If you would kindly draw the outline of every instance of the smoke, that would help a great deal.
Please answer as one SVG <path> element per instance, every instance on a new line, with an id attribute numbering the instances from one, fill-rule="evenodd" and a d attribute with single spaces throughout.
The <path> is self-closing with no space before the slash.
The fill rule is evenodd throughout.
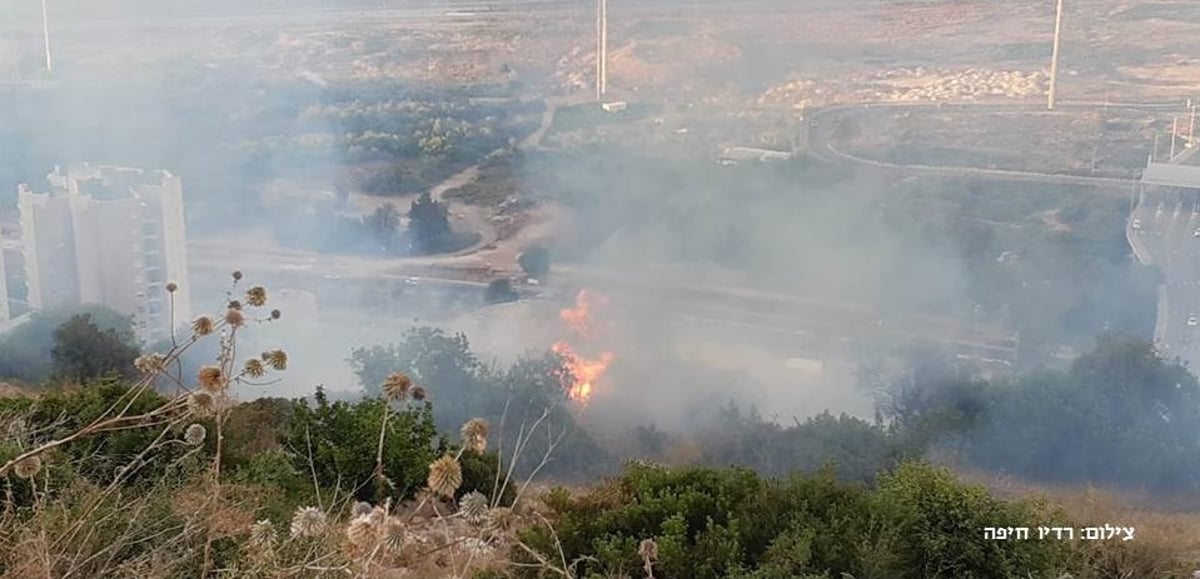
<path id="1" fill-rule="evenodd" d="M 552 273 L 537 287 L 546 297 L 480 309 L 484 288 L 440 283 L 430 265 L 511 268 L 510 259 L 524 247 L 511 243 L 483 256 L 449 260 L 370 254 L 363 247 L 381 245 L 361 225 L 379 199 L 339 194 L 375 186 L 405 214 L 414 193 L 429 189 L 541 123 L 541 103 L 472 104 L 473 96 L 528 97 L 553 84 L 585 83 L 591 70 L 591 6 L 573 5 L 514 24 L 512 20 L 421 20 L 396 16 L 414 4 L 432 15 L 466 5 L 458 2 L 284 1 L 65 1 L 53 3 L 57 69 L 54 84 L 0 86 L 0 200 L 9 208 L 17 182 L 38 183 L 54 165 L 79 161 L 167 169 L 184 177 L 192 271 L 196 311 L 219 305 L 228 271 L 237 268 L 278 296 L 295 289 L 313 293 L 316 309 L 283 299 L 283 320 L 250 334 L 247 351 L 283 346 L 293 355 L 283 382 L 241 395 L 302 396 L 319 384 L 344 393 L 358 387 L 344 360 L 353 348 L 396 341 L 405 328 L 427 323 L 465 331 L 476 349 L 503 364 L 566 339 L 583 356 L 614 355 L 595 385 L 589 420 L 599 427 L 622 428 L 648 423 L 679 430 L 698 429 L 731 399 L 781 423 L 829 410 L 870 417 L 870 395 L 854 386 L 860 357 L 888 357 L 915 315 L 970 327 L 988 278 L 976 270 L 1007 248 L 1000 240 L 970 258 L 937 209 L 910 203 L 893 175 L 827 167 L 808 158 L 803 136 L 814 129 L 801 110 L 763 110 L 757 98 L 786 74 L 812 77 L 853 66 L 863 54 L 891 54 L 876 45 L 844 48 L 811 40 L 796 50 L 768 50 L 758 38 L 737 49 L 735 38 L 719 36 L 721 12 L 692 22 L 674 15 L 630 25 L 634 9 L 613 7 L 609 67 L 614 96 L 632 102 L 626 113 L 608 114 L 592 103 L 562 103 L 539 148 L 492 158 L 512 172 L 508 182 L 483 183 L 484 194 L 537 200 L 571 216 L 551 226 Z M 39 81 L 40 15 L 33 2 L 6 2 L 0 21 L 0 75 Z M 576 336 L 557 314 L 587 288 L 608 297 L 596 336 Z M 1067 320 L 1090 331 L 1132 292 L 1113 291 Z M 725 148 L 758 147 L 794 154 L 789 161 L 718 163 Z M 498 229 L 493 212 L 454 201 L 452 227 Z M 1058 315 L 1029 314 L 1045 323 L 1021 341 L 1055 343 L 1065 323 Z M 1003 314 L 1040 299 L 991 304 L 989 323 L 1004 324 Z M 1038 282 L 1063 269 L 1047 261 L 1029 269 Z M 486 77 L 487 86 L 463 88 L 456 75 Z M 438 144 L 447 135 L 468 144 L 446 153 Z M 829 10 L 846 2 L 806 2 L 806 9 Z M 1094 279 L 1080 273 L 1076 281 L 1119 279 L 1115 268 Z M 1073 286 L 1055 285 L 1045 293 L 1069 297 Z M 435 73 L 456 81 L 430 86 Z"/>

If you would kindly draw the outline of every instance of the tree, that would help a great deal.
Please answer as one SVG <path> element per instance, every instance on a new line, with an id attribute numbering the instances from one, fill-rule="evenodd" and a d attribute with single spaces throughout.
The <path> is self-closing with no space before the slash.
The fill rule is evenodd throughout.
<path id="1" fill-rule="evenodd" d="M 113 328 L 102 329 L 92 321 L 92 314 L 76 314 L 56 329 L 53 335 L 54 344 L 51 353 L 53 373 L 58 377 L 78 383 L 84 383 L 111 374 L 131 377 L 134 373 L 133 362 L 140 353 L 132 331 Z"/>
<path id="2" fill-rule="evenodd" d="M 539 279 L 549 273 L 551 261 L 549 250 L 542 246 L 539 245 L 528 248 L 519 255 L 518 260 L 519 265 L 528 275 Z"/>
<path id="3" fill-rule="evenodd" d="M 428 251 L 436 247 L 438 242 L 451 231 L 449 221 L 449 212 L 446 204 L 432 199 L 430 193 L 426 190 L 416 201 L 412 202 L 408 216 L 413 239 L 421 249 Z"/>
<path id="4" fill-rule="evenodd" d="M 394 250 L 396 244 L 397 232 L 400 220 L 399 214 L 393 203 L 387 203 L 378 207 L 370 214 L 362 218 L 362 224 L 370 236 L 378 242 L 383 251 L 390 252 Z"/>
<path id="5" fill-rule="evenodd" d="M 485 301 L 489 304 L 497 304 L 517 301 L 520 297 L 519 293 L 514 289 L 509 279 L 499 279 L 490 282 L 485 291 Z"/>
<path id="6" fill-rule="evenodd" d="M 13 329 L 0 339 L 0 377 L 31 383 L 39 383 L 49 378 L 53 369 L 50 352 L 54 346 L 54 334 L 57 328 L 68 321 L 74 314 L 89 313 L 93 322 L 102 330 L 114 329 L 120 332 L 132 331 L 132 323 L 130 318 L 112 310 L 101 306 L 90 305 L 81 307 L 48 309 L 30 314 L 29 320 Z"/>

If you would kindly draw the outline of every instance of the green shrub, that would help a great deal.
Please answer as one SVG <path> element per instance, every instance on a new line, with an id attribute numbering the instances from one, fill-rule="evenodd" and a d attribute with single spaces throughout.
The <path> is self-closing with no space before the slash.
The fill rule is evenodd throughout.
<path id="1" fill-rule="evenodd" d="M 915 463 L 908 463 L 883 477 L 875 498 L 877 507 L 888 514 L 898 568 L 894 571 L 932 579 L 960 579 L 1037 575 L 1060 564 L 1064 553 L 1060 542 L 1036 540 L 993 540 L 984 538 L 984 527 L 1028 527 L 1035 535 L 1037 526 L 1057 526 L 1055 514 L 1030 504 L 1001 502 L 991 497 L 984 487 L 959 483 L 949 470 Z"/>
<path id="2" fill-rule="evenodd" d="M 295 400 L 284 436 L 284 445 L 290 451 L 295 468 L 302 472 L 311 471 L 318 484 L 328 488 L 338 487 L 362 500 L 381 502 L 386 495 L 397 499 L 409 497 L 425 484 L 429 464 L 448 448 L 445 439 L 439 439 L 433 423 L 431 404 L 427 403 L 412 406 L 392 413 L 387 422 L 383 455 L 383 472 L 389 482 L 386 489 L 377 489 L 372 480 L 376 465 L 376 456 L 386 403 L 379 399 L 366 399 L 353 403 L 342 401 L 330 402 L 323 390 L 318 389 L 311 407 L 305 399 Z"/>
<path id="3" fill-rule="evenodd" d="M 760 579 L 851 576 L 866 579 L 891 577 L 964 578 L 1043 576 L 1062 567 L 1065 552 L 1060 544 L 1049 541 L 997 541 L 984 539 L 984 527 L 1038 527 L 1061 521 L 1061 516 L 1033 504 L 1010 504 L 993 499 L 983 489 L 958 483 L 948 471 L 908 462 L 882 478 L 878 489 L 841 481 L 830 467 L 813 476 L 794 475 L 786 480 L 761 479 L 751 471 L 739 469 L 671 469 L 641 465 L 629 466 L 620 477 L 574 498 L 561 490 L 551 492 L 543 499 L 550 511 L 554 533 L 544 526 L 527 529 L 520 534 L 526 544 L 556 561 L 559 546 L 568 561 L 578 560 L 580 577 L 640 572 L 639 543 L 650 538 L 659 546 L 654 576 L 665 578 L 719 578 Z M 511 555 L 519 563 L 533 563 L 536 559 L 516 550 Z M 537 571 L 518 567 L 517 577 L 537 577 Z"/>

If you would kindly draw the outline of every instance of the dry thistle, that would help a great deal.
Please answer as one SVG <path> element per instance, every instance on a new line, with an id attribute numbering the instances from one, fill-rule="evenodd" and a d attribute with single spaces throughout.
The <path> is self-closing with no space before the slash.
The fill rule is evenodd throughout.
<path id="1" fill-rule="evenodd" d="M 193 333 L 197 336 L 206 336 L 211 334 L 214 329 L 214 323 L 211 317 L 207 316 L 199 316 L 192 322 L 191 326 Z"/>
<path id="2" fill-rule="evenodd" d="M 291 522 L 290 530 L 292 537 L 314 537 L 318 536 L 324 532 L 326 527 L 326 517 L 324 512 L 315 507 L 304 507 L 296 509 Z"/>
<path id="3" fill-rule="evenodd" d="M 258 549 L 269 549 L 273 547 L 276 535 L 274 527 L 270 520 L 264 519 L 258 521 L 251 526 L 250 539 L 251 546 Z"/>
<path id="4" fill-rule="evenodd" d="M 516 515 L 511 508 L 503 507 L 498 507 L 489 510 L 487 516 L 487 528 L 494 534 L 503 535 L 513 530 L 516 525 L 517 519 Z"/>
<path id="5" fill-rule="evenodd" d="M 243 372 L 248 376 L 255 378 L 259 378 L 265 375 L 266 371 L 266 367 L 262 361 L 256 358 L 248 358 L 244 363 Z"/>
<path id="6" fill-rule="evenodd" d="M 489 431 L 489 426 L 487 421 L 481 418 L 471 418 L 460 428 L 464 446 L 474 452 L 482 454 L 486 450 Z"/>
<path id="7" fill-rule="evenodd" d="M 208 365 L 200 368 L 197 374 L 197 379 L 200 386 L 206 391 L 213 393 L 219 392 L 224 389 L 225 383 L 222 371 L 219 367 L 212 365 Z"/>
<path id="8" fill-rule="evenodd" d="M 173 293 L 178 290 L 178 285 L 174 282 L 168 282 L 165 286 L 165 290 L 169 293 Z"/>
<path id="9" fill-rule="evenodd" d="M 198 416 L 206 416 L 212 413 L 216 408 L 216 401 L 212 394 L 203 390 L 199 390 L 191 394 L 188 398 L 187 403 L 190 411 Z"/>
<path id="10" fill-rule="evenodd" d="M 243 278 L 243 274 L 240 270 L 236 270 L 232 272 L 232 277 L 235 282 L 239 281 Z"/>
<path id="11" fill-rule="evenodd" d="M 493 547 L 486 541 L 477 537 L 464 537 L 459 543 L 459 549 L 473 557 L 483 557 L 492 553 Z"/>
<path id="12" fill-rule="evenodd" d="M 386 378 L 381 388 L 383 395 L 387 400 L 396 401 L 404 401 L 409 397 L 412 386 L 412 381 L 406 374 L 399 372 L 394 372 Z"/>
<path id="13" fill-rule="evenodd" d="M 280 371 L 286 370 L 288 359 L 286 352 L 281 349 L 274 349 L 262 353 L 261 359 L 269 365 L 275 370 Z"/>
<path id="14" fill-rule="evenodd" d="M 207 433 L 205 426 L 198 424 L 190 424 L 186 430 L 184 436 L 184 440 L 187 444 L 194 445 L 198 445 L 204 442 Z"/>
<path id="15" fill-rule="evenodd" d="M 369 550 L 375 542 L 377 534 L 375 526 L 368 516 L 362 516 L 354 519 L 347 525 L 346 530 L 347 537 L 351 545 L 356 548 L 362 550 Z"/>
<path id="16" fill-rule="evenodd" d="M 643 562 L 643 568 L 648 579 L 653 579 L 654 575 L 653 570 L 654 563 L 658 558 L 658 547 L 656 542 L 651 539 L 643 539 L 639 545 L 638 553 Z"/>
<path id="17" fill-rule="evenodd" d="M 134 365 L 137 370 L 146 374 L 151 374 L 161 372 L 165 367 L 165 358 L 162 354 L 156 353 L 151 353 L 140 356 L 135 360 Z"/>
<path id="18" fill-rule="evenodd" d="M 388 551 L 393 555 L 398 554 L 402 551 L 407 541 L 407 530 L 402 520 L 397 517 L 388 517 L 383 526 L 381 533 L 383 542 Z"/>
<path id="19" fill-rule="evenodd" d="M 427 395 L 425 388 L 421 386 L 417 386 L 412 389 L 411 394 L 412 398 L 416 401 L 422 401 L 426 399 Z"/>
<path id="20" fill-rule="evenodd" d="M 245 300 L 250 306 L 259 307 L 265 305 L 267 298 L 267 294 L 265 288 L 261 286 L 253 286 L 247 290 Z"/>
<path id="21" fill-rule="evenodd" d="M 430 466 L 430 471 L 427 482 L 430 489 L 436 494 L 447 498 L 452 497 L 462 483 L 462 469 L 458 461 L 452 456 L 447 455 L 436 460 Z"/>
<path id="22" fill-rule="evenodd" d="M 277 309 L 273 309 L 270 313 L 270 319 L 274 320 L 278 320 L 281 316 L 281 312 Z"/>
<path id="23" fill-rule="evenodd" d="M 243 326 L 245 322 L 244 316 L 240 310 L 231 307 L 226 312 L 224 316 L 224 321 L 230 326 L 235 328 Z"/>
<path id="24" fill-rule="evenodd" d="M 12 467 L 14 472 L 19 478 L 31 479 L 39 473 L 42 467 L 42 462 L 39 456 L 34 455 L 21 460 Z"/>
<path id="25" fill-rule="evenodd" d="M 638 554 L 647 564 L 658 559 L 658 544 L 652 539 L 645 539 L 639 543 Z"/>
<path id="26" fill-rule="evenodd" d="M 230 300 L 227 304 L 227 308 L 240 311 L 244 308 L 239 300 Z"/>
<path id="27" fill-rule="evenodd" d="M 486 497 L 481 493 L 477 491 L 473 491 L 464 495 L 459 501 L 459 510 L 463 515 L 465 520 L 469 523 L 476 525 L 484 523 L 487 519 L 489 503 Z"/>

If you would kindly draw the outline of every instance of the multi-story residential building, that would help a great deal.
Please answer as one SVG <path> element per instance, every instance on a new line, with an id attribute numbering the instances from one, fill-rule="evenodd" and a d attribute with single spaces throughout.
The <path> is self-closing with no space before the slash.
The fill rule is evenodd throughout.
<path id="1" fill-rule="evenodd" d="M 181 179 L 165 171 L 145 172 L 139 169 L 83 164 L 70 166 L 65 172 L 57 167 L 47 178 L 50 192 L 38 194 L 25 184 L 17 188 L 29 308 L 38 309 L 61 305 L 100 304 L 133 317 L 138 335 L 148 343 L 168 336 L 173 321 L 178 325 L 190 317 Z M 173 296 L 167 294 L 165 286 L 172 281 L 179 287 Z"/>

